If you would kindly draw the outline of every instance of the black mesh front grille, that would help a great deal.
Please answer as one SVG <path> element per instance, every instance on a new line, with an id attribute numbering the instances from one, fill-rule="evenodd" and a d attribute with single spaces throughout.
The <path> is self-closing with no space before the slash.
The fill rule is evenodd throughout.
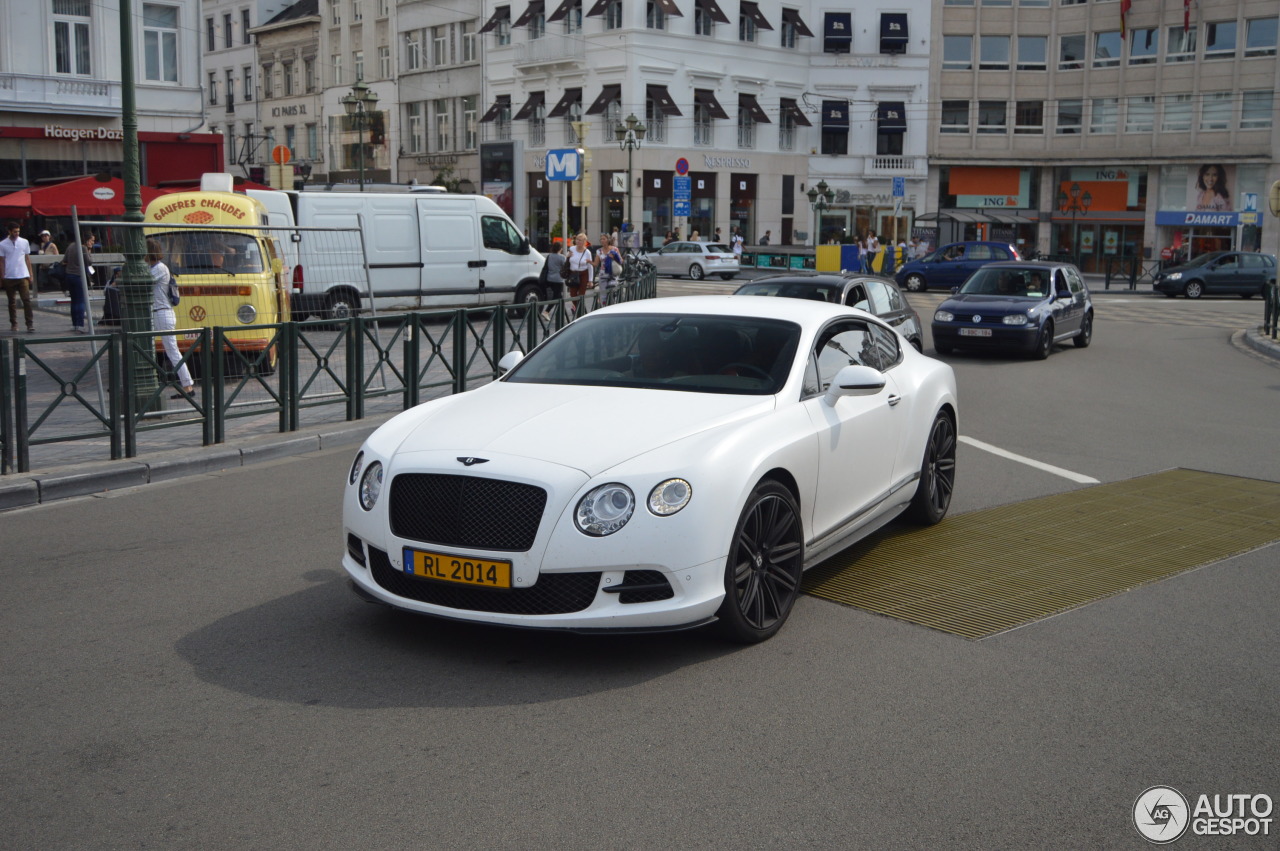
<path id="1" fill-rule="evenodd" d="M 414 577 L 393 568 L 385 551 L 368 546 L 371 574 L 379 586 L 400 597 L 455 609 L 506 614 L 537 615 L 562 614 L 581 611 L 589 606 L 594 599 L 600 582 L 601 572 L 593 572 L 541 575 L 534 586 L 526 588 L 493 589 L 456 585 Z"/>
<path id="2" fill-rule="evenodd" d="M 532 485 L 470 476 L 435 474 L 405 473 L 395 476 L 391 484 L 389 509 L 391 530 L 398 536 L 415 540 L 452 546 L 491 550 L 528 551 L 536 538 L 547 496 L 545 489 Z"/>
<path id="3" fill-rule="evenodd" d="M 674 593 L 666 576 L 659 571 L 645 570 L 625 571 L 623 585 L 651 585 L 660 587 L 634 589 L 619 591 L 619 601 L 624 604 L 652 602 L 673 598 Z"/>

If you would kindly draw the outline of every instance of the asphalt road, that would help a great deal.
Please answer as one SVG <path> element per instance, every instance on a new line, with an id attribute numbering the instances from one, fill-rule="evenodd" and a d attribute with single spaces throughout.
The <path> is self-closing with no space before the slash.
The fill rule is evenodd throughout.
<path id="1" fill-rule="evenodd" d="M 1129 812 L 1142 790 L 1163 783 L 1189 794 L 1265 793 L 1279 799 L 1279 543 L 977 642 L 805 597 L 784 630 L 764 645 L 740 649 L 699 633 L 596 638 L 488 629 L 392 613 L 356 600 L 340 577 L 340 490 L 352 451 L 340 450 L 0 514 L 4 583 L 0 847 L 20 849 L 93 848 L 1143 848 Z M 1059 348 L 1047 362 L 956 355 L 964 435 L 1106 482 L 1179 466 L 1279 481 L 1280 367 L 1233 347 L 1228 319 L 1204 321 L 1246 303 L 1140 300 L 1100 309 L 1092 348 Z M 1061 477 L 962 444 L 954 512 L 972 511 L 1082 486 Z M 1274 848 L 1271 838 L 1183 837 L 1177 848 Z"/>

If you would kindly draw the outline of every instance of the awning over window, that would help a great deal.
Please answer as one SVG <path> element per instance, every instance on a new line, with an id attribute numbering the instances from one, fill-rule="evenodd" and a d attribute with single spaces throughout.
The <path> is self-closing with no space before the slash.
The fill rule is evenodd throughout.
<path id="1" fill-rule="evenodd" d="M 852 39 L 852 13 L 841 13 L 827 12 L 824 18 L 824 52 L 848 52 L 850 48 Z"/>
<path id="2" fill-rule="evenodd" d="M 480 119 L 480 123 L 490 122 L 497 119 L 503 111 L 509 111 L 511 106 L 511 95 L 498 95 L 493 104 Z"/>
<path id="3" fill-rule="evenodd" d="M 699 90 L 694 91 L 694 103 L 705 108 L 710 117 L 717 119 L 729 119 L 728 114 L 718 102 L 711 90 Z"/>
<path id="4" fill-rule="evenodd" d="M 878 132 L 885 133 L 906 133 L 905 102 L 882 102 L 877 105 L 877 118 Z"/>
<path id="5" fill-rule="evenodd" d="M 650 84 L 646 86 L 647 99 L 652 100 L 657 110 L 663 115 L 681 116 L 681 112 L 664 85 Z"/>
<path id="6" fill-rule="evenodd" d="M 546 20 L 549 23 L 558 21 L 567 17 L 572 9 L 581 5 L 581 0 L 563 0 Z"/>
<path id="7" fill-rule="evenodd" d="M 824 100 L 822 106 L 822 129 L 827 130 L 849 130 L 849 119 L 848 102 L 844 100 Z"/>
<path id="8" fill-rule="evenodd" d="M 603 15 L 611 0 L 597 0 L 586 13 L 584 17 L 589 17 Z"/>
<path id="9" fill-rule="evenodd" d="M 748 17 L 754 22 L 758 29 L 767 30 L 772 30 L 773 28 L 759 8 L 757 3 L 750 0 L 741 0 L 740 7 L 741 14 Z"/>
<path id="10" fill-rule="evenodd" d="M 654 0 L 665 15 L 677 17 L 683 17 L 674 0 Z"/>
<path id="11" fill-rule="evenodd" d="M 715 0 L 697 0 L 697 7 L 703 10 L 705 14 L 709 15 L 713 21 L 720 23 L 727 24 L 731 23 L 731 21 Z"/>
<path id="12" fill-rule="evenodd" d="M 561 98 L 546 117 L 553 118 L 557 118 L 568 114 L 573 105 L 581 103 L 582 97 L 582 89 L 578 87 L 566 88 Z"/>
<path id="13" fill-rule="evenodd" d="M 620 99 L 621 93 L 621 84 L 609 84 L 604 86 L 600 94 L 586 111 L 586 115 L 594 115 L 604 113 L 607 109 L 609 104 Z"/>
<path id="14" fill-rule="evenodd" d="M 526 102 L 514 116 L 514 120 L 526 120 L 535 116 L 536 110 L 545 104 L 545 92 L 533 92 L 529 96 Z"/>
<path id="15" fill-rule="evenodd" d="M 797 35 L 808 37 L 813 37 L 813 33 L 801 18 L 799 10 L 790 8 L 783 8 L 781 14 L 782 19 L 784 23 L 790 23 L 793 27 Z"/>
<path id="16" fill-rule="evenodd" d="M 790 117 L 792 122 L 798 126 L 812 126 L 811 122 L 799 107 L 795 100 L 784 98 L 780 100 L 780 111 L 782 115 Z"/>
<path id="17" fill-rule="evenodd" d="M 495 29 L 504 21 L 510 21 L 510 5 L 497 6 L 493 14 L 478 32 L 482 34 L 487 33 Z"/>
<path id="18" fill-rule="evenodd" d="M 906 52 L 908 37 L 908 22 L 906 13 L 881 13 L 880 53 L 885 54 L 900 54 Z"/>
<path id="19" fill-rule="evenodd" d="M 749 113 L 754 123 L 771 123 L 766 113 L 759 104 L 755 95 L 740 93 L 738 97 L 739 101 L 739 113 Z"/>
<path id="20" fill-rule="evenodd" d="M 531 0 L 528 6 L 518 19 L 513 23 L 512 27 L 518 27 L 526 25 L 538 15 L 544 11 L 544 0 Z"/>

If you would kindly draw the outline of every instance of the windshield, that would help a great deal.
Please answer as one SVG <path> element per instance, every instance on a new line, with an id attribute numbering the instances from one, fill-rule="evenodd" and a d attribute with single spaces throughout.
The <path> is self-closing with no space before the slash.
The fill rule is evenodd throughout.
<path id="1" fill-rule="evenodd" d="M 628 314 L 584 317 L 556 334 L 508 373 L 505 380 L 518 383 L 564 384 L 663 389 L 697 392 L 771 396 L 780 390 L 792 368 L 801 328 L 796 324 L 779 320 L 740 317 L 675 314 Z"/>
<path id="2" fill-rule="evenodd" d="M 162 259 L 174 274 L 219 274 L 260 273 L 264 271 L 264 260 L 254 237 L 246 234 L 207 230 L 184 230 L 148 235 L 160 243 Z"/>
<path id="3" fill-rule="evenodd" d="M 818 284 L 789 281 L 763 281 L 758 283 L 746 284 L 739 288 L 734 294 L 784 297 L 816 300 L 831 303 L 840 303 L 842 289 L 836 285 Z"/>
<path id="4" fill-rule="evenodd" d="M 1048 293 L 1050 270 L 1036 268 L 1026 269 L 986 267 L 975 272 L 960 289 L 961 294 L 990 295 L 1013 298 L 1026 298 L 1043 299 Z"/>

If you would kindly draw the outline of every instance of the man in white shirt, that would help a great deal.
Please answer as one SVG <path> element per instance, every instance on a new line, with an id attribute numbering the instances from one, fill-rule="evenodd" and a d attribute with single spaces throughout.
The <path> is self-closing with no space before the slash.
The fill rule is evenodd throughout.
<path id="1" fill-rule="evenodd" d="M 20 294 L 28 333 L 34 333 L 33 311 L 30 294 L 32 271 L 30 260 L 31 247 L 27 239 L 20 237 L 20 226 L 15 221 L 7 224 L 8 237 L 0 242 L 0 257 L 3 261 L 3 286 L 7 299 L 12 333 L 18 332 L 16 299 Z"/>

